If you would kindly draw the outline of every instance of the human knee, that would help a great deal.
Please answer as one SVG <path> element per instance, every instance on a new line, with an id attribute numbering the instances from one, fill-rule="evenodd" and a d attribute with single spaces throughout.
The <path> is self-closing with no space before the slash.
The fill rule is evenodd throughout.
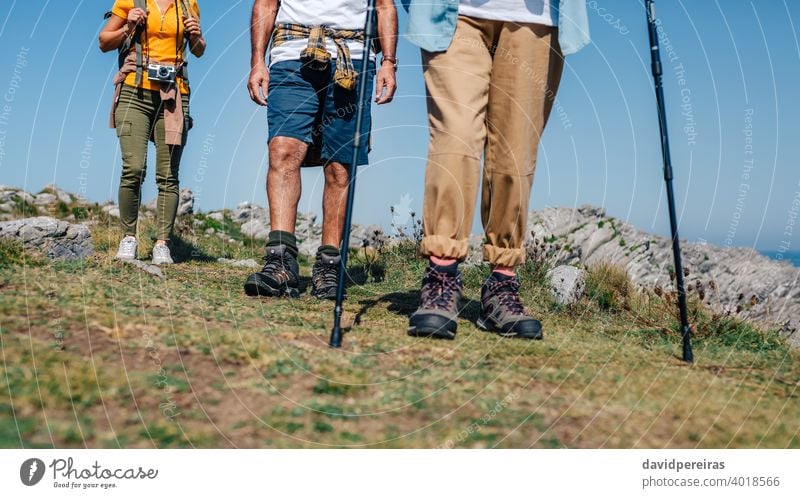
<path id="1" fill-rule="evenodd" d="M 283 137 L 276 137 L 269 143 L 269 167 L 274 170 L 281 171 L 289 171 L 298 169 L 304 157 L 305 148 L 305 144 L 293 139 L 287 139 Z"/>
<path id="2" fill-rule="evenodd" d="M 346 189 L 349 183 L 349 175 L 348 168 L 340 163 L 328 163 L 325 167 L 325 183 L 326 187 L 333 187 L 339 189 Z"/>

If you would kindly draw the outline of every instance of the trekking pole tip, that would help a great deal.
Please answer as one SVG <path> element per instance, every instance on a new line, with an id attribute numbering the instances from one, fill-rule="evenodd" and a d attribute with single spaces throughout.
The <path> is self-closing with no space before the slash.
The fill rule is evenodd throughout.
<path id="1" fill-rule="evenodd" d="M 683 354 L 682 358 L 684 362 L 689 363 L 693 363 L 694 358 L 691 340 L 691 330 L 689 326 L 685 326 L 682 331 L 683 343 Z"/>
<path id="2" fill-rule="evenodd" d="M 332 329 L 331 336 L 329 342 L 329 347 L 336 349 L 340 348 L 342 344 L 342 333 L 340 327 L 335 327 Z"/>

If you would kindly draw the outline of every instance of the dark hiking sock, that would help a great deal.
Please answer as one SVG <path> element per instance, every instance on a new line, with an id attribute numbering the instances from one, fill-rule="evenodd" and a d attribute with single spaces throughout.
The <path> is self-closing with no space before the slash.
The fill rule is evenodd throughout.
<path id="1" fill-rule="evenodd" d="M 336 257 L 340 255 L 340 251 L 338 247 L 333 246 L 329 245 L 321 245 L 317 251 L 317 257 L 323 255 L 331 257 Z"/>
<path id="2" fill-rule="evenodd" d="M 295 235 L 285 231 L 276 230 L 270 232 L 268 236 L 267 247 L 279 245 L 284 245 L 293 257 L 297 258 L 298 254 L 297 241 Z"/>
<path id="3" fill-rule="evenodd" d="M 505 275 L 501 273 L 494 271 L 492 271 L 489 276 L 487 280 L 493 280 L 501 282 L 509 281 L 514 279 L 514 277 L 512 276 Z"/>

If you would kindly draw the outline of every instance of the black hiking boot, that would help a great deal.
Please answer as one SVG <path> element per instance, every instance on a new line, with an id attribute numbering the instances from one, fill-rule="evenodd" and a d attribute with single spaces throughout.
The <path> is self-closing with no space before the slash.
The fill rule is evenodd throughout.
<path id="1" fill-rule="evenodd" d="M 299 297 L 299 269 L 297 260 L 287 249 L 285 245 L 267 246 L 267 252 L 263 259 L 265 263 L 263 268 L 259 272 L 251 274 L 247 279 L 244 285 L 245 293 L 249 296 L 266 296 L 279 297 L 285 294 L 294 298 Z"/>
<path id="2" fill-rule="evenodd" d="M 410 317 L 408 335 L 418 337 L 430 337 L 451 340 L 455 338 L 457 327 L 456 321 L 463 285 L 459 274 L 438 271 L 434 268 L 429 266 L 426 270 L 422 283 L 421 294 L 421 304 L 415 313 Z"/>
<path id="3" fill-rule="evenodd" d="M 341 256 L 332 256 L 319 253 L 312 268 L 311 280 L 312 284 L 311 296 L 321 299 L 327 299 L 331 300 L 335 299 L 337 290 L 339 273 L 341 268 Z"/>
<path id="4" fill-rule="evenodd" d="M 476 323 L 482 329 L 500 334 L 502 336 L 538 340 L 543 339 L 542 325 L 539 321 L 531 317 L 523 305 L 519 295 L 520 282 L 516 276 L 510 277 L 492 274 L 481 288 L 481 314 Z"/>

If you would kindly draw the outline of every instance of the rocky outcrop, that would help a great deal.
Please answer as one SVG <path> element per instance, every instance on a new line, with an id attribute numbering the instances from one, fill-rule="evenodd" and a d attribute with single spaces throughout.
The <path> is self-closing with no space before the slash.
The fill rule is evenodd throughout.
<path id="1" fill-rule="evenodd" d="M 38 194 L 35 196 L 37 203 L 42 202 L 39 200 L 47 196 L 48 199 L 52 199 L 50 203 L 58 201 L 68 204 L 76 201 L 77 197 L 65 191 L 56 185 L 54 184 L 48 184 L 42 189 L 42 193 Z"/>
<path id="2" fill-rule="evenodd" d="M 242 224 L 240 230 L 246 236 L 251 237 L 257 240 L 267 240 L 270 229 L 268 222 L 258 219 L 252 219 Z"/>
<path id="3" fill-rule="evenodd" d="M 250 202 L 241 202 L 230 214 L 231 218 L 234 222 L 241 223 L 252 220 L 262 220 L 265 224 L 269 224 L 269 214 L 267 208 Z"/>
<path id="4" fill-rule="evenodd" d="M 701 299 L 715 310 L 755 321 L 772 328 L 780 329 L 796 345 L 800 345 L 800 300 L 800 270 L 787 262 L 779 262 L 766 257 L 751 249 L 682 242 L 682 253 L 686 276 L 687 291 Z M 584 205 L 578 209 L 560 208 L 548 208 L 531 213 L 528 226 L 530 235 L 527 251 L 531 257 L 545 258 L 553 264 L 581 264 L 589 267 L 601 262 L 608 262 L 625 269 L 633 282 L 643 288 L 674 290 L 674 275 L 672 249 L 670 239 L 649 234 L 615 218 L 607 216 L 603 209 Z"/>
<path id="5" fill-rule="evenodd" d="M 120 218 L 120 213 L 119 206 L 114 203 L 107 203 L 102 207 L 102 211 L 106 213 L 111 217 Z"/>
<path id="6" fill-rule="evenodd" d="M 9 239 L 21 241 L 26 249 L 33 249 L 41 251 L 51 258 L 66 260 L 80 260 L 92 254 L 93 248 L 89 229 L 86 225 L 74 224 L 48 217 L 36 217 L 4 222 L 0 222 L 0 239 Z"/>
<path id="7" fill-rule="evenodd" d="M 12 220 L 19 217 L 18 215 L 20 211 L 28 211 L 30 217 L 31 213 L 36 213 L 37 209 L 34 204 L 35 200 L 34 196 L 23 190 L 3 185 L 0 185 L 0 221 Z"/>
<path id="8" fill-rule="evenodd" d="M 179 195 L 179 201 L 177 213 L 178 216 L 188 215 L 194 213 L 194 196 L 193 192 L 189 189 L 184 188 L 180 190 Z"/>
<path id="9" fill-rule="evenodd" d="M 183 188 L 185 189 L 180 189 L 178 203 L 177 216 L 189 215 L 194 213 L 194 194 L 189 188 Z M 142 205 L 142 209 L 146 211 L 155 212 L 157 208 L 158 197 L 157 196 L 148 202 Z"/>

